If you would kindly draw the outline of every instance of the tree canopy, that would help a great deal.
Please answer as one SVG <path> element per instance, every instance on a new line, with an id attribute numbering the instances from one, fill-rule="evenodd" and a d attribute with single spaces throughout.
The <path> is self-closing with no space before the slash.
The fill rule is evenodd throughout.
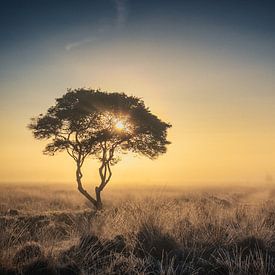
<path id="1" fill-rule="evenodd" d="M 50 141 L 45 148 L 43 152 L 46 154 L 53 155 L 59 151 L 65 151 L 73 158 L 76 163 L 76 177 L 79 191 L 98 208 L 102 207 L 100 193 L 110 180 L 112 175 L 111 166 L 117 163 L 119 159 L 120 153 L 132 152 L 143 155 L 151 159 L 155 159 L 161 154 L 165 153 L 170 142 L 167 139 L 167 129 L 171 127 L 170 124 L 162 121 L 148 109 L 140 98 L 133 96 L 128 96 L 123 93 L 109 93 L 98 90 L 86 89 L 77 89 L 75 90 L 68 90 L 66 94 L 61 97 L 56 99 L 56 104 L 48 109 L 46 114 L 41 114 L 37 117 L 32 119 L 28 127 L 32 130 L 34 137 L 38 139 L 45 139 Z M 94 198 L 84 190 L 81 181 L 82 175 L 81 168 L 85 160 L 89 156 L 96 158 L 100 161 L 99 173 L 101 180 L 100 185 L 95 188 L 96 198 Z"/>

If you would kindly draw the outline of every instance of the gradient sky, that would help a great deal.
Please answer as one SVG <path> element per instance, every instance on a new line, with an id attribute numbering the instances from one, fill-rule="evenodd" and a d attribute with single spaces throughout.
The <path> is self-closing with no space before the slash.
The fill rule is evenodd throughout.
<path id="1" fill-rule="evenodd" d="M 169 132 L 170 145 L 167 154 L 154 161 L 126 156 L 114 169 L 113 182 L 118 183 L 177 183 L 223 181 L 263 181 L 267 175 L 275 175 L 275 1 L 231 0 L 192 0 L 186 1 L 122 0 L 73 0 L 22 0 L 18 1 L 8 0 L 0 3 L 0 123 L 1 129 L 0 182 L 66 182 L 74 180 L 74 163 L 65 153 L 52 157 L 42 155 L 44 143 L 34 139 L 26 127 L 30 118 L 44 112 L 54 103 L 54 99 L 65 93 L 67 88 L 90 87 L 110 91 L 117 91 L 142 97 L 151 110 L 162 119 L 171 123 L 173 127 Z M 85 168 L 85 180 L 90 183 L 98 181 L 97 170 L 98 163 L 89 162 Z"/>

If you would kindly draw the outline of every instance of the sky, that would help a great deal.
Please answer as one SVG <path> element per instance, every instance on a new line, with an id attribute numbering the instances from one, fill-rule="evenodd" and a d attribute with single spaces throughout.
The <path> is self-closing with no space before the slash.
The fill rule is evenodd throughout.
<path id="1" fill-rule="evenodd" d="M 74 161 L 64 153 L 51 157 L 41 154 L 46 142 L 36 141 L 26 126 L 32 117 L 44 112 L 69 88 L 89 87 L 114 92 L 120 92 L 141 97 L 152 112 L 174 126 L 169 130 L 168 139 L 172 142 L 166 154 L 153 161 L 141 157 L 123 156 L 122 161 L 113 168 L 113 184 L 188 184 L 216 182 L 260 182 L 275 175 L 275 1 L 258 0 L 184 0 L 180 1 L 144 0 L 19 0 L 1 0 L 0 5 L 0 151 L 0 182 L 74 182 Z M 95 184 L 98 180 L 98 163 L 89 159 L 85 166 L 84 182 Z"/>

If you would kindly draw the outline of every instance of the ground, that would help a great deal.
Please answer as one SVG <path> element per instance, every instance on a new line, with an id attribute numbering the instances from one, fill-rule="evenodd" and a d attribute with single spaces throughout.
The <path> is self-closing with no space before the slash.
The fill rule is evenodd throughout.
<path id="1" fill-rule="evenodd" d="M 0 274 L 256 274 L 275 274 L 275 204 L 273 200 L 275 192 L 273 186 L 249 187 L 211 187 L 206 188 L 158 187 L 144 187 L 110 188 L 102 195 L 106 206 L 102 211 L 95 212 L 84 198 L 75 190 L 73 185 L 29 185 L 0 184 Z"/>

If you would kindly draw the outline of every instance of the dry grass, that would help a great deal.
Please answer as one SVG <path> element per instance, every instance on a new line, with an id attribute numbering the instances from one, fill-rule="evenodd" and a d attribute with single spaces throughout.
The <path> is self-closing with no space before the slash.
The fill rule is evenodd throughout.
<path id="1" fill-rule="evenodd" d="M 0 245 L 1 249 L 0 254 L 0 274 L 65 274 L 258 274 L 275 274 L 275 204 L 272 199 L 275 192 L 271 189 L 243 188 L 198 190 L 188 191 L 177 188 L 164 189 L 160 191 L 156 187 L 149 189 L 133 189 L 128 192 L 114 189 L 105 194 L 106 207 L 103 211 L 96 213 L 90 210 L 86 201 L 82 199 L 78 192 L 65 186 L 12 186 L 2 185 L 0 192 Z"/>

